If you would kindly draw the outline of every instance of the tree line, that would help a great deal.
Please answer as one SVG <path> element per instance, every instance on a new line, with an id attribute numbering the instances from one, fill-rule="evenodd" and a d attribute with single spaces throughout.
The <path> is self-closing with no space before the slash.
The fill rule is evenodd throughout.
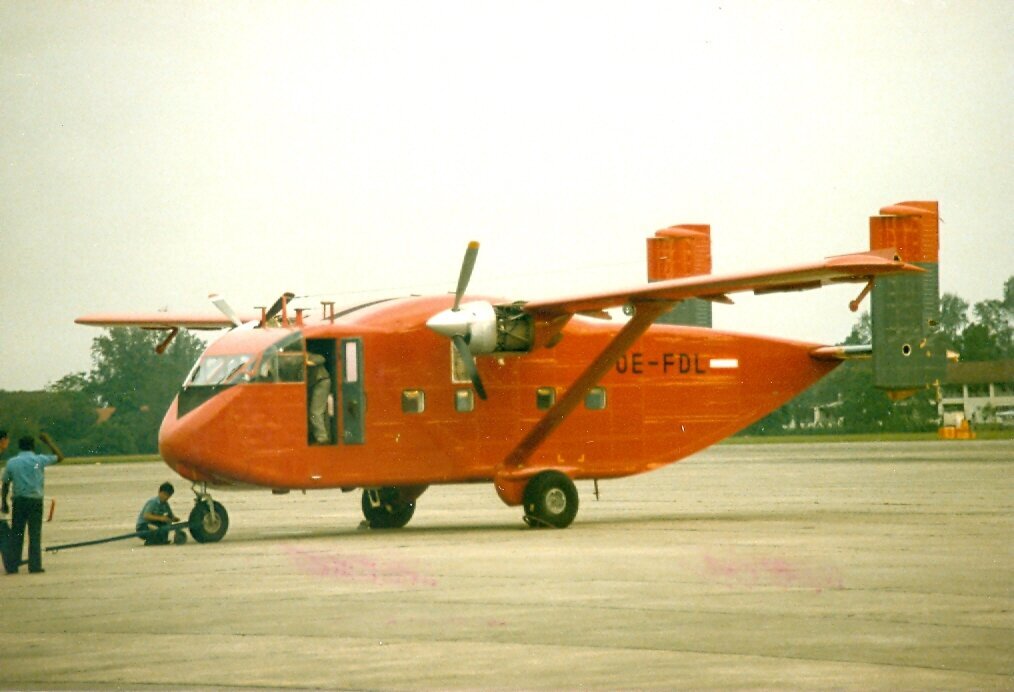
<path id="1" fill-rule="evenodd" d="M 202 340 L 182 330 L 162 356 L 154 351 L 163 337 L 161 332 L 113 327 L 93 339 L 91 371 L 68 374 L 41 392 L 0 392 L 0 428 L 7 428 L 12 439 L 46 430 L 58 440 L 67 454 L 80 456 L 157 453 L 157 428 L 184 378 L 206 346 Z M 925 431 L 937 428 L 936 392 L 929 388 L 904 401 L 893 404 L 883 392 L 874 388 L 871 361 L 849 361 L 782 407 L 740 433 L 762 435 L 792 432 L 829 432 Z M 1014 276 L 1005 282 L 1003 298 L 970 304 L 953 294 L 942 296 L 940 330 L 944 345 L 967 361 L 1014 359 L 1011 322 L 1014 311 Z M 862 314 L 843 344 L 869 344 L 871 336 L 869 313 Z M 812 428 L 814 408 L 831 404 L 827 410 L 834 425 Z M 99 410 L 112 415 L 99 423 Z"/>
<path id="2" fill-rule="evenodd" d="M 788 403 L 742 431 L 740 435 L 903 432 L 932 432 L 940 425 L 935 388 L 927 388 L 900 402 L 892 402 L 884 392 L 874 388 L 872 360 L 859 360 L 846 362 Z M 1012 339 L 1012 317 L 1014 313 L 1014 275 L 1005 282 L 1002 299 L 988 299 L 971 306 L 957 295 L 946 293 L 942 295 L 939 331 L 942 345 L 950 352 L 957 353 L 962 362 L 1006 360 L 1014 358 Z M 864 311 L 843 343 L 847 345 L 870 344 L 872 335 L 870 314 Z M 824 422 L 814 424 L 814 412 L 819 406 L 826 415 Z"/>
<path id="3" fill-rule="evenodd" d="M 162 332 L 114 327 L 94 338 L 91 349 L 92 367 L 90 371 L 68 374 L 41 392 L 0 392 L 0 427 L 7 427 L 12 440 L 27 434 L 36 435 L 44 429 L 57 439 L 66 454 L 78 456 L 157 453 L 158 430 L 162 419 L 182 381 L 206 346 L 201 340 L 189 332 L 181 331 L 161 356 L 154 350 L 164 337 Z"/>

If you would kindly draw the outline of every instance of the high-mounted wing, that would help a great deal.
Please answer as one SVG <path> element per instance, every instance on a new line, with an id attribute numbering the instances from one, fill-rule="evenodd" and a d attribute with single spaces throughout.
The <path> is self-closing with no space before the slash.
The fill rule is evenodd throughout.
<path id="1" fill-rule="evenodd" d="M 548 319 L 577 313 L 594 312 L 630 303 L 634 304 L 660 301 L 671 303 L 692 298 L 698 298 L 726 302 L 728 293 L 747 291 L 758 293 L 788 292 L 815 288 L 832 283 L 867 282 L 876 275 L 909 271 L 922 272 L 921 268 L 901 261 L 892 250 L 866 252 L 830 257 L 820 262 L 781 269 L 726 275 L 702 275 L 661 281 L 626 289 L 545 300 L 536 300 L 525 303 L 523 309 L 530 314 Z"/>
<path id="2" fill-rule="evenodd" d="M 612 365 L 673 303 L 690 298 L 700 298 L 728 302 L 727 293 L 750 291 L 760 294 L 804 290 L 834 283 L 866 283 L 879 275 L 906 272 L 923 272 L 921 268 L 901 261 L 893 250 L 865 252 L 827 258 L 820 262 L 781 269 L 722 276 L 705 275 L 661 281 L 628 289 L 524 303 L 523 309 L 541 322 L 550 335 L 543 335 L 539 342 L 552 347 L 566 322 L 576 313 L 594 312 L 630 303 L 635 309 L 634 316 L 528 433 L 524 436 L 502 462 L 496 480 L 498 487 L 502 489 L 525 478 L 534 471 L 525 467 L 525 463 L 539 446 L 583 400 L 588 390 L 596 384 Z"/>
<path id="3" fill-rule="evenodd" d="M 258 317 L 243 317 L 235 314 L 230 308 L 217 314 L 179 313 L 158 312 L 144 313 L 100 313 L 83 316 L 76 319 L 76 323 L 89 326 L 108 327 L 138 327 L 143 329 L 164 331 L 168 332 L 167 337 L 154 348 L 158 354 L 163 354 L 181 329 L 200 330 L 216 330 L 235 327 L 237 322 L 254 324 Z"/>
<path id="4" fill-rule="evenodd" d="M 83 325 L 103 327 L 137 327 L 149 329 L 164 330 L 184 328 L 194 330 L 215 330 L 234 327 L 233 320 L 223 314 L 174 313 L 162 312 L 151 312 L 149 313 L 97 313 L 76 318 L 75 322 Z M 249 317 L 242 320 L 259 319 L 259 317 Z"/>

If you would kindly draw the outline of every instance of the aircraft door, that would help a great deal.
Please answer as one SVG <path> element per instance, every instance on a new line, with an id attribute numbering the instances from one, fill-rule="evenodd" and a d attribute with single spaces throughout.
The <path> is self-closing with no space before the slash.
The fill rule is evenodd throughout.
<path id="1" fill-rule="evenodd" d="M 308 442 L 312 445 L 332 445 L 338 443 L 337 430 L 337 422 L 335 414 L 336 380 L 335 376 L 336 368 L 335 340 L 326 339 L 308 339 L 306 345 L 306 363 Z"/>
<path id="2" fill-rule="evenodd" d="M 343 440 L 346 444 L 364 444 L 365 428 L 364 423 L 366 400 L 363 384 L 364 365 L 362 355 L 362 340 L 358 338 L 347 338 L 341 340 L 340 356 L 342 365 L 341 404 L 341 416 Z"/>

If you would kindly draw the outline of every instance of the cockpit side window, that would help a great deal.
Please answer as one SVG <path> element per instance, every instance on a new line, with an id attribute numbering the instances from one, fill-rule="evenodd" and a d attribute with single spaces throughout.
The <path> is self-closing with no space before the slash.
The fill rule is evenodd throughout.
<path id="1" fill-rule="evenodd" d="M 305 349 L 302 334 L 297 332 L 289 335 L 270 347 L 266 349 L 257 366 L 254 381 L 259 382 L 303 382 L 305 370 Z"/>

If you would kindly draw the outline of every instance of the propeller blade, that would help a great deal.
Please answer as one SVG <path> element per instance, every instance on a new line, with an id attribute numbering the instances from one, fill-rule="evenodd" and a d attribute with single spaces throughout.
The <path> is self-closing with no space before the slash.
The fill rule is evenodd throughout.
<path id="1" fill-rule="evenodd" d="M 276 301 L 268 311 L 265 316 L 265 321 L 269 321 L 279 313 L 282 309 L 283 301 L 287 303 L 295 297 L 293 292 L 286 292 L 276 300 Z"/>
<path id="2" fill-rule="evenodd" d="M 470 351 L 467 343 L 463 336 L 455 334 L 452 337 L 453 344 L 464 362 L 467 373 L 480 399 L 486 400 L 487 396 L 479 375 L 476 362 Z"/>
<path id="3" fill-rule="evenodd" d="M 458 311 L 461 299 L 468 285 L 473 269 L 475 265 L 479 248 L 479 243 L 475 241 L 471 241 L 468 245 L 464 256 L 456 290 L 454 304 L 451 311 Z"/>
<path id="4" fill-rule="evenodd" d="M 228 317 L 235 327 L 239 327 L 242 325 L 242 321 L 237 314 L 224 298 L 215 293 L 209 294 L 209 298 L 214 305 L 227 317 Z"/>

